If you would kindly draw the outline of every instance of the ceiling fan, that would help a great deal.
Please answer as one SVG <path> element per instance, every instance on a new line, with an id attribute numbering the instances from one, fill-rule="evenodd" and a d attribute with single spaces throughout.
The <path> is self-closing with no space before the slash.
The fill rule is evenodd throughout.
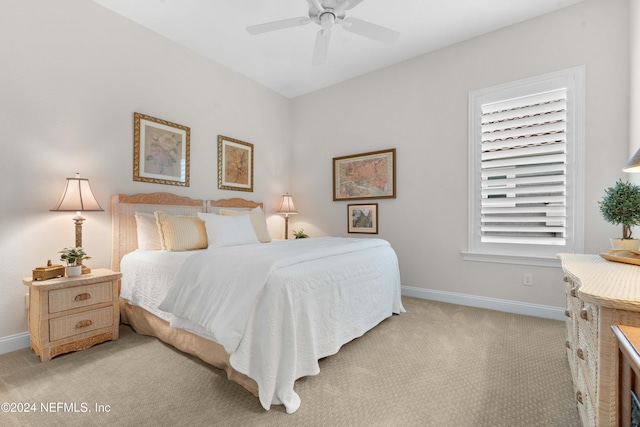
<path id="1" fill-rule="evenodd" d="M 296 17 L 247 27 L 246 30 L 251 34 L 259 34 L 313 23 L 317 24 L 322 28 L 317 32 L 312 63 L 316 65 L 326 64 L 328 48 L 332 28 L 337 24 L 342 26 L 345 30 L 383 43 L 390 43 L 396 40 L 399 36 L 398 32 L 357 18 L 345 17 L 345 12 L 360 4 L 363 0 L 306 0 L 309 5 L 308 17 Z"/>

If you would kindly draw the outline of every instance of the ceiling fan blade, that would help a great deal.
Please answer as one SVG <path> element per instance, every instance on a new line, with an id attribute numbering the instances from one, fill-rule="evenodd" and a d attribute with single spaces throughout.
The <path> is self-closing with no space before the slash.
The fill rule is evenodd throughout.
<path id="1" fill-rule="evenodd" d="M 292 18 L 261 24 L 246 27 L 247 32 L 251 34 L 259 34 L 293 27 L 305 25 L 311 22 L 310 18 L 306 17 L 299 17 L 295 18 Z"/>
<path id="2" fill-rule="evenodd" d="M 390 43 L 395 41 L 399 37 L 400 33 L 396 31 L 365 21 L 355 18 L 350 17 L 343 20 L 338 21 L 343 27 L 347 31 L 384 43 Z"/>
<path id="3" fill-rule="evenodd" d="M 316 38 L 313 56 L 312 63 L 314 65 L 323 65 L 327 63 L 327 55 L 331 29 L 329 28 L 327 29 L 323 29 L 318 32 Z"/>
<path id="4" fill-rule="evenodd" d="M 323 6 L 319 0 L 307 0 L 307 1 L 309 4 L 310 8 L 315 8 L 320 13 L 325 11 L 325 10 Z"/>
<path id="5" fill-rule="evenodd" d="M 347 10 L 351 9 L 361 3 L 364 0 L 347 0 L 348 6 L 346 7 L 346 11 Z"/>
<path id="6" fill-rule="evenodd" d="M 361 3 L 364 0 L 343 0 L 343 2 L 338 5 L 334 10 L 335 15 L 340 15 L 346 10 L 352 9 L 354 7 Z"/>

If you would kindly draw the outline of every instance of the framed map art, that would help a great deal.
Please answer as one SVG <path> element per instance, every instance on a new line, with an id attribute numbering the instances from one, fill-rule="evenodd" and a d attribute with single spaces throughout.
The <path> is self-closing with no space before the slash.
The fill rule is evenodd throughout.
<path id="1" fill-rule="evenodd" d="M 344 200 L 396 198 L 395 179 L 395 149 L 390 149 L 359 154 L 333 158 L 333 201 Z"/>
<path id="2" fill-rule="evenodd" d="M 220 135 L 218 137 L 218 188 L 220 189 L 252 192 L 254 186 L 253 173 L 254 169 L 253 154 L 253 144 Z"/>

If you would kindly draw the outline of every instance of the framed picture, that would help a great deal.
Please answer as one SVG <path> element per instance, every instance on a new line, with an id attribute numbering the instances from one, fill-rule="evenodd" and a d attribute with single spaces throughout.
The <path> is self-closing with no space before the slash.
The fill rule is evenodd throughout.
<path id="1" fill-rule="evenodd" d="M 378 234 L 378 219 L 377 210 L 378 206 L 377 202 L 372 204 L 348 204 L 348 233 Z"/>
<path id="2" fill-rule="evenodd" d="M 221 189 L 253 192 L 254 182 L 253 175 L 254 165 L 253 144 L 220 135 L 218 137 L 218 188 Z"/>
<path id="3" fill-rule="evenodd" d="M 184 186 L 189 186 L 189 175 L 190 163 L 189 159 L 190 139 L 190 128 L 177 124 L 138 113 L 134 113 L 134 153 L 133 180 L 153 183 Z"/>
<path id="4" fill-rule="evenodd" d="M 395 177 L 395 149 L 391 149 L 346 156 L 333 158 L 333 201 L 344 200 L 396 198 Z"/>

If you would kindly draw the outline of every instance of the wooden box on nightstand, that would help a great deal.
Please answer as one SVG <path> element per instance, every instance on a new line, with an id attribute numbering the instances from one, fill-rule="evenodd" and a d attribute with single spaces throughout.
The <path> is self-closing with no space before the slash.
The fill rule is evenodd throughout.
<path id="1" fill-rule="evenodd" d="M 119 321 L 118 284 L 121 274 L 107 269 L 93 269 L 91 273 L 76 277 L 65 277 L 41 281 L 36 281 L 31 278 L 23 278 L 23 284 L 29 287 L 29 309 L 28 320 L 31 346 L 43 362 L 61 354 L 84 349 L 105 341 L 119 339 Z"/>

